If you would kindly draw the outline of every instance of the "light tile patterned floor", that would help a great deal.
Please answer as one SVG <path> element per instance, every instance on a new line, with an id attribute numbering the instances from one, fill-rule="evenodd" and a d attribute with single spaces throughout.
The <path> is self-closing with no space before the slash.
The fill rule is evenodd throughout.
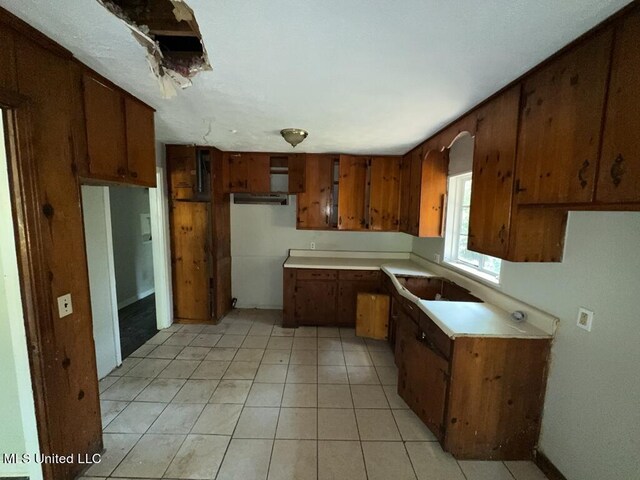
<path id="1" fill-rule="evenodd" d="M 252 480 L 389 480 L 490 480 L 537 480 L 546 478 L 531 462 L 458 462 L 443 451 L 432 435 L 396 393 L 397 371 L 388 344 L 355 337 L 353 329 L 303 327 L 296 329 L 281 328 L 281 310 L 235 310 L 217 326 L 175 325 L 157 334 L 100 383 L 105 449 L 102 463 L 92 466 L 82 478 L 114 478 Z"/>

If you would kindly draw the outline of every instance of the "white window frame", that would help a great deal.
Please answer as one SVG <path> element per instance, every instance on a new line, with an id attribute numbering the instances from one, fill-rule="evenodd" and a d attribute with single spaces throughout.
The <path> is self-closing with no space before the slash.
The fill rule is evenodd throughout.
<path id="1" fill-rule="evenodd" d="M 493 284 L 499 284 L 502 266 L 502 262 L 498 274 L 483 268 L 484 258 L 490 256 L 479 253 L 480 257 L 479 266 L 476 266 L 459 257 L 459 238 L 460 234 L 462 205 L 464 194 L 464 185 L 467 180 L 472 180 L 472 173 L 469 172 L 449 177 L 448 187 L 449 195 L 447 205 L 447 217 L 445 235 L 445 256 L 444 260 L 447 265 L 463 271 Z"/>

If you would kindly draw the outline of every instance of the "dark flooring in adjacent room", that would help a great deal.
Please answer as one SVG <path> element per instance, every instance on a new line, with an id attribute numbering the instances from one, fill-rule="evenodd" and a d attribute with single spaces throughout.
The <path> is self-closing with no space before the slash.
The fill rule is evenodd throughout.
<path id="1" fill-rule="evenodd" d="M 119 310 L 119 320 L 122 358 L 124 359 L 128 357 L 148 340 L 154 336 L 158 331 L 156 325 L 155 296 L 156 295 L 152 294 L 130 305 Z"/>

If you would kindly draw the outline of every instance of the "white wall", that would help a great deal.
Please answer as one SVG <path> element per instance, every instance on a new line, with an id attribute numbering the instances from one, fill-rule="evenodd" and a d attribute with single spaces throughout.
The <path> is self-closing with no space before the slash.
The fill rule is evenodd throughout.
<path id="1" fill-rule="evenodd" d="M 113 250 L 109 195 L 109 187 L 92 186 L 82 185 L 82 195 L 83 215 L 90 290 L 94 340 L 95 344 L 98 378 L 102 379 L 121 363 L 120 341 L 117 300 L 115 283 Z"/>
<path id="2" fill-rule="evenodd" d="M 640 313 L 636 302 L 640 295 L 640 212 L 570 212 L 569 217 L 563 263 L 503 263 L 499 289 L 505 293 L 558 317 L 560 322 L 552 350 L 552 359 L 544 410 L 540 448 L 569 480 L 637 479 L 640 471 L 640 381 Z M 413 252 L 429 260 L 436 254 L 443 255 L 444 243 L 442 239 L 413 239 Z M 457 173 L 471 170 L 472 160 L 468 142 L 460 145 L 456 141 L 450 153 Z M 576 327 L 577 312 L 581 305 L 595 312 L 593 331 L 589 333 Z"/>
<path id="3" fill-rule="evenodd" d="M 30 454 L 39 454 L 39 447 L 35 411 L 22 307 L 16 251 L 6 157 L 4 147 L 4 137 L 0 143 L 0 457 L 3 453 Z M 0 461 L 0 477 L 29 476 L 33 480 L 42 480 L 42 470 L 38 464 L 7 464 Z M 0 132 L 4 132 L 1 114 L 0 116 Z"/>
<path id="4" fill-rule="evenodd" d="M 168 328 L 173 322 L 173 301 L 172 294 L 170 245 L 169 222 L 169 199 L 166 174 L 165 144 L 156 142 L 156 179 L 157 187 L 149 190 L 152 235 L 153 237 L 152 248 L 157 329 Z"/>
<path id="5" fill-rule="evenodd" d="M 144 243 L 142 238 L 141 231 L 140 214 L 150 214 L 149 190 L 141 187 L 109 187 L 110 191 L 113 240 L 117 296 L 119 309 L 149 295 L 154 292 L 154 283 L 152 242 Z"/>
<path id="6" fill-rule="evenodd" d="M 232 295 L 238 298 L 238 307 L 282 308 L 282 266 L 288 254 L 288 249 L 310 249 L 310 242 L 315 242 L 318 250 L 392 251 L 399 252 L 411 251 L 412 241 L 410 236 L 400 233 L 337 232 L 296 230 L 296 196 L 290 196 L 290 204 L 286 206 L 256 205 L 231 205 Z"/>

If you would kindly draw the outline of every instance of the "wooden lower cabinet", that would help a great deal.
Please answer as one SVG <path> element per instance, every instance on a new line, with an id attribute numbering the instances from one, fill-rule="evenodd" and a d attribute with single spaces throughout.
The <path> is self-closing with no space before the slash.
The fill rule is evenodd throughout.
<path id="1" fill-rule="evenodd" d="M 394 334 L 395 360 L 399 370 L 398 393 L 438 439 L 445 450 L 458 459 L 499 460 L 520 460 L 531 459 L 539 436 L 551 339 L 545 338 L 524 339 L 485 337 L 459 337 L 451 339 L 421 311 L 416 322 L 413 312 L 406 308 L 411 302 L 392 296 L 395 311 Z"/>
<path id="2" fill-rule="evenodd" d="M 283 315 L 285 327 L 296 327 L 302 325 L 312 325 L 354 327 L 356 318 L 357 294 L 361 292 L 368 293 L 377 293 L 381 291 L 381 271 L 366 271 L 319 269 L 298 269 L 284 268 L 284 311 Z"/>
<path id="3" fill-rule="evenodd" d="M 294 315 L 298 324 L 307 325 L 326 325 L 333 324 L 336 314 L 337 287 L 335 281 L 327 280 L 303 280 L 296 283 L 295 292 L 295 306 Z"/>

